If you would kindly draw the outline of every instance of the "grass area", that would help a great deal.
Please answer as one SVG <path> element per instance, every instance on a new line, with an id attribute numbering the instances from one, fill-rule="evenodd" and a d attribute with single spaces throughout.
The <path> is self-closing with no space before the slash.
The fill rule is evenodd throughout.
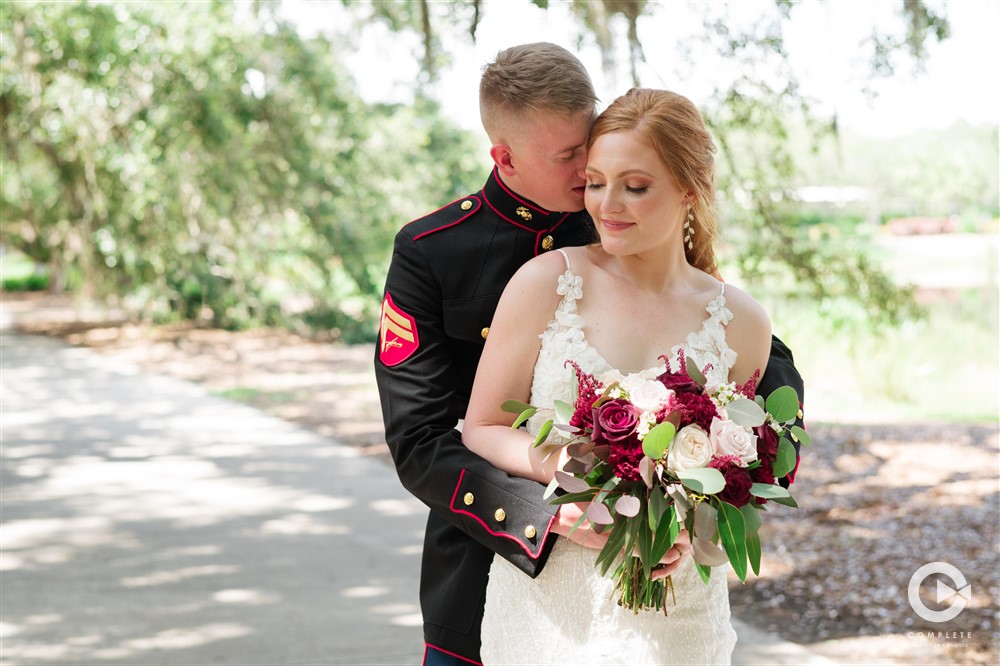
<path id="1" fill-rule="evenodd" d="M 997 421 L 1000 410 L 1000 363 L 996 293 L 976 290 L 962 293 L 957 301 L 929 304 L 926 318 L 879 333 L 862 326 L 834 330 L 812 307 L 782 308 L 774 318 L 774 331 L 790 345 L 806 384 L 806 420 L 852 422 L 899 421 Z"/>

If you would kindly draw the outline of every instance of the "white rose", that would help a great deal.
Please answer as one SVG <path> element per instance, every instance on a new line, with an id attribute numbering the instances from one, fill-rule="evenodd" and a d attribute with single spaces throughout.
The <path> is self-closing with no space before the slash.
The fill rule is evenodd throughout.
<path id="1" fill-rule="evenodd" d="M 668 404 L 674 393 L 672 390 L 666 388 L 661 382 L 653 380 L 647 380 L 633 388 L 629 388 L 630 398 L 633 405 L 641 412 L 650 412 L 655 413 L 659 411 Z"/>
<path id="2" fill-rule="evenodd" d="M 744 467 L 757 459 L 757 436 L 746 429 L 730 420 L 721 420 L 714 417 L 710 429 L 710 437 L 714 446 L 716 455 L 720 456 L 736 456 Z"/>
<path id="3" fill-rule="evenodd" d="M 668 468 L 676 473 L 690 469 L 707 467 L 714 454 L 714 448 L 704 429 L 697 425 L 687 425 L 678 432 L 669 448 L 667 462 Z"/>

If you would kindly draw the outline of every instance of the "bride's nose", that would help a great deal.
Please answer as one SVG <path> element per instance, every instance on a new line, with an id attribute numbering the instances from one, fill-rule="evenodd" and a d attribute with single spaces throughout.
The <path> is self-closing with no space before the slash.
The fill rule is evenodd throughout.
<path id="1" fill-rule="evenodd" d="M 614 188 L 608 187 L 604 187 L 604 195 L 601 200 L 600 209 L 602 213 L 613 213 L 620 212 L 623 208 L 619 194 L 615 192 Z"/>

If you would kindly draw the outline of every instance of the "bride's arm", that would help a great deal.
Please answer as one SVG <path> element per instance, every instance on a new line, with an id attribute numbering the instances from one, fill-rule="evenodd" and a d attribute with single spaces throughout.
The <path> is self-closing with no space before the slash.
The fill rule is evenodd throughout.
<path id="1" fill-rule="evenodd" d="M 529 261 L 515 274 L 504 291 L 489 329 L 489 333 L 478 368 L 464 423 L 462 438 L 467 447 L 500 469 L 510 474 L 546 483 L 551 479 L 556 467 L 555 455 L 546 462 L 541 450 L 532 448 L 533 438 L 522 430 L 511 430 L 516 415 L 501 410 L 501 404 L 507 400 L 529 401 L 534 368 L 541 342 L 539 336 L 552 318 L 560 298 L 556 291 L 558 277 L 566 268 L 560 253 L 552 252 Z"/>

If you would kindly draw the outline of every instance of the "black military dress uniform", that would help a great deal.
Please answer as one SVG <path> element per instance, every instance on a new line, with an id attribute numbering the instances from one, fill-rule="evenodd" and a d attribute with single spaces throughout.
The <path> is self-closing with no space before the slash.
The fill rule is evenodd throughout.
<path id="1" fill-rule="evenodd" d="M 556 535 L 549 533 L 557 508 L 542 498 L 544 485 L 503 473 L 464 446 L 456 426 L 465 415 L 478 363 L 501 292 L 517 269 L 530 258 L 559 247 L 576 246 L 597 240 L 587 213 L 548 212 L 506 188 L 495 169 L 483 189 L 408 224 L 397 234 L 383 298 L 380 330 L 375 366 L 387 439 L 401 483 L 430 508 L 423 551 L 420 591 L 426 646 L 465 661 L 479 662 L 480 630 L 489 568 L 496 553 L 534 578 L 542 570 Z M 778 386 L 795 380 L 801 397 L 801 382 L 786 349 L 772 358 L 764 379 Z"/>

